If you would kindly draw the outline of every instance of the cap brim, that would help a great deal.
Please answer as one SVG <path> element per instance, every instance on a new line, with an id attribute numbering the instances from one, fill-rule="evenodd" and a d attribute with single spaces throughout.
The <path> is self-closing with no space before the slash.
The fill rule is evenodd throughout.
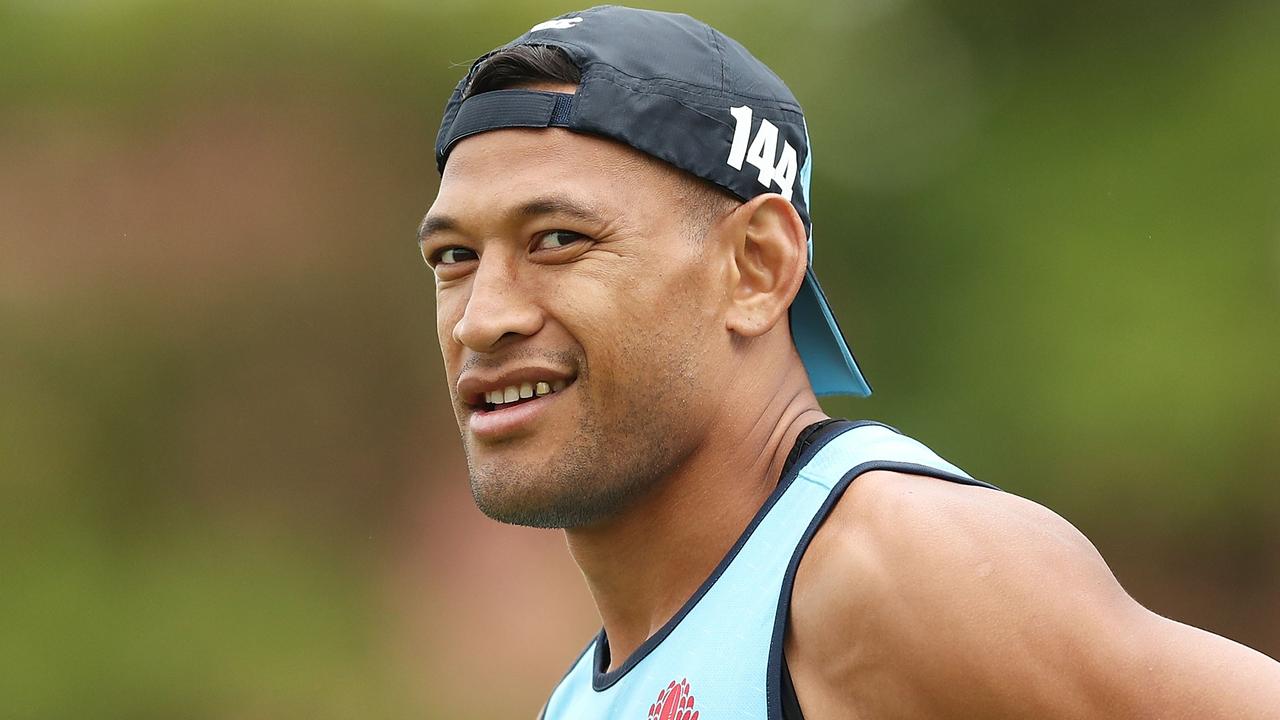
<path id="1" fill-rule="evenodd" d="M 812 270 L 807 270 L 804 281 L 790 309 L 790 318 L 793 341 L 804 364 L 816 395 L 850 395 L 864 397 L 871 395 L 871 390 L 847 344 L 831 309 Z"/>

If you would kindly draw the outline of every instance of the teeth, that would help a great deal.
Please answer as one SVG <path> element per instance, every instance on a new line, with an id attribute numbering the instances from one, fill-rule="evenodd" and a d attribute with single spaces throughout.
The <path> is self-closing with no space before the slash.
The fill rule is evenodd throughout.
<path id="1" fill-rule="evenodd" d="M 519 400 L 546 395 L 562 390 L 568 384 L 563 380 L 557 380 L 552 382 L 542 381 L 521 383 L 517 385 L 508 386 L 504 388 L 485 392 L 483 396 L 486 402 L 495 406 L 499 406 Z"/>

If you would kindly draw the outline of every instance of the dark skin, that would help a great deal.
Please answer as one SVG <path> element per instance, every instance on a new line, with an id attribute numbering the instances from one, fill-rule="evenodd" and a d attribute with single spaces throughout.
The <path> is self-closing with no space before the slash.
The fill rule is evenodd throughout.
<path id="1" fill-rule="evenodd" d="M 690 242 L 687 219 L 668 205 L 683 179 L 657 163 L 614 143 L 557 130 L 488 132 L 459 144 L 447 167 L 438 197 L 424 223 L 423 254 L 436 265 L 439 338 L 477 495 L 493 514 L 520 516 L 530 506 L 555 506 L 561 489 L 575 498 L 596 493 L 601 485 L 631 486 L 637 474 L 648 475 L 639 489 L 566 531 L 569 546 L 588 580 L 619 662 L 683 605 L 771 492 L 794 439 L 804 427 L 823 417 L 784 325 L 787 307 L 802 281 L 804 244 L 754 241 L 804 235 L 790 204 L 772 195 L 729 211 L 701 242 Z M 466 395 L 477 366 L 496 379 L 529 365 L 576 379 L 538 417 L 499 436 L 483 437 L 473 430 Z M 600 219 L 556 209 L 526 213 L 528 203 L 549 197 L 571 201 Z M 677 445 L 649 453 L 635 437 L 646 433 Z M 558 368 L 546 359 L 565 356 L 583 360 Z M 598 470 L 586 479 L 574 474 L 581 464 Z M 541 157 L 570 158 L 549 169 Z M 575 445 L 573 468 L 559 461 Z M 639 411 L 626 403 L 632 396 L 645 398 Z M 637 421 L 635 412 L 659 412 L 658 417 Z M 653 389 L 655 384 L 677 387 L 675 394 Z M 583 441 L 584 427 L 602 437 Z M 597 445 L 602 454 L 583 459 Z"/>
<path id="2" fill-rule="evenodd" d="M 478 501 L 493 517 L 562 528 L 599 608 L 616 667 L 681 607 L 717 564 L 771 492 L 798 433 L 823 415 L 790 339 L 786 312 L 803 279 L 806 257 L 805 229 L 790 202 L 769 193 L 729 209 L 693 240 L 679 204 L 687 178 L 631 149 L 607 140 L 552 129 L 495 131 L 467 138 L 455 148 L 424 226 L 423 253 L 437 273 L 437 323 L 442 353 Z M 785 651 L 806 718 L 972 717 L 1280 717 L 1280 664 L 1240 644 L 1154 615 L 1127 596 L 1086 538 L 1051 511 L 1013 495 L 897 473 L 871 472 L 856 480 L 812 542 L 796 577 Z M 485 425 L 474 395 L 541 374 L 565 380 L 566 388 L 499 425 Z"/>
<path id="3" fill-rule="evenodd" d="M 1043 507 L 1011 494 L 886 472 L 871 472 L 857 479 L 813 542 L 798 570 L 785 649 L 806 718 L 976 717 L 989 718 L 1280 718 L 1280 663 L 1236 642 L 1156 615 L 1128 597 L 1089 541 L 1065 520 Z"/>

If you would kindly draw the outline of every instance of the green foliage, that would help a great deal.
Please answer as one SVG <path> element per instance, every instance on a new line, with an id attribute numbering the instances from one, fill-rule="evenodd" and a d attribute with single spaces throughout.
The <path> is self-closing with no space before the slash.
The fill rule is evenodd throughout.
<path id="1" fill-rule="evenodd" d="M 9 506 L 0 529 L 0 715 L 7 717 L 397 717 L 532 714 L 537 692 L 477 698 L 424 677 L 390 646 L 399 625 L 384 618 L 385 557 L 401 554 L 418 521 L 410 505 L 464 481 L 435 345 L 429 277 L 415 257 L 411 231 L 435 192 L 431 147 L 441 105 L 472 57 L 571 5 L 460 2 L 16 2 L 0 4 L 0 386 L 0 485 Z M 696 3 L 681 7 L 737 37 L 788 80 L 807 109 L 814 148 L 817 269 L 877 395 L 826 404 L 832 414 L 883 419 L 919 437 L 976 475 L 1052 506 L 1091 535 L 1141 601 L 1277 653 L 1280 537 L 1280 326 L 1280 55 L 1280 4 L 1237 2 L 1175 10 L 1156 2 L 938 4 L 881 0 L 859 3 Z M 442 581 L 423 602 L 461 602 Z"/>

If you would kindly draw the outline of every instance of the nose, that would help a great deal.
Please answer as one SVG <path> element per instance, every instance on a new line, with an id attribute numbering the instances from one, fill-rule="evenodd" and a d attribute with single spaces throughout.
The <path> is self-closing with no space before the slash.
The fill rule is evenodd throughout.
<path id="1" fill-rule="evenodd" d="M 453 328 L 452 335 L 457 342 L 476 352 L 493 352 L 516 338 L 533 336 L 543 325 L 543 317 L 541 310 L 521 285 L 516 262 L 495 253 L 482 255 L 471 283 L 471 291 L 462 316 Z"/>

